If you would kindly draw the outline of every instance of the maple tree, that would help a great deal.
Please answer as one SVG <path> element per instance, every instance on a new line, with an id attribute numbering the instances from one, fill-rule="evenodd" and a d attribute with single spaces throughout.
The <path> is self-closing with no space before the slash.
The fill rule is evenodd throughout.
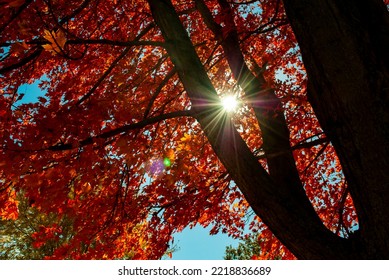
<path id="1" fill-rule="evenodd" d="M 0 194 L 1 216 L 3 220 L 18 220 L 18 194 L 23 193 L 31 206 L 48 215 L 72 220 L 73 238 L 48 254 L 45 258 L 123 258 L 130 250 L 134 259 L 159 259 L 172 243 L 172 234 L 188 226 L 212 226 L 211 233 L 224 232 L 239 238 L 248 219 L 252 229 L 261 231 L 261 258 L 349 259 L 362 258 L 388 258 L 389 236 L 388 133 L 389 29 L 388 3 L 381 0 L 362 1 L 280 0 L 247 1 L 207 0 L 181 1 L 156 0 L 140 1 L 112 0 L 108 1 L 13 0 L 1 2 L 0 37 L 0 113 L 1 123 Z M 26 103 L 20 86 L 38 81 L 44 94 L 34 103 Z M 234 111 L 223 110 L 221 96 L 235 94 L 240 106 Z M 40 246 L 50 241 L 42 238 Z"/>

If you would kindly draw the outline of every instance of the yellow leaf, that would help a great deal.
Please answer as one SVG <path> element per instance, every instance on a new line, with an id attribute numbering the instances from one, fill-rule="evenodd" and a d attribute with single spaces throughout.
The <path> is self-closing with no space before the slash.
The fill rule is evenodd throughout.
<path id="1" fill-rule="evenodd" d="M 185 132 L 184 137 L 183 136 L 180 140 L 183 142 L 190 141 L 191 137 L 191 135 L 190 135 L 186 133 Z"/>
<path id="2" fill-rule="evenodd" d="M 54 54 L 55 54 L 55 50 L 54 52 L 53 48 L 51 44 L 46 44 L 41 46 L 43 47 L 43 48 L 48 51 L 53 53 Z"/>
<path id="3" fill-rule="evenodd" d="M 43 37 L 51 44 L 46 44 L 42 46 L 45 50 L 52 52 L 53 54 L 57 54 L 61 53 L 66 43 L 66 39 L 65 34 L 62 30 L 54 31 L 44 30 L 44 34 Z"/>

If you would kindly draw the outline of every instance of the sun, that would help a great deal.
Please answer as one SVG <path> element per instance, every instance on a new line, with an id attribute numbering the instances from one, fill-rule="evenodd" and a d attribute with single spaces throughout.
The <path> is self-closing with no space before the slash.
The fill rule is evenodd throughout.
<path id="1" fill-rule="evenodd" d="M 236 96 L 232 95 L 228 95 L 223 97 L 222 96 L 221 102 L 224 109 L 224 110 L 228 112 L 232 112 L 236 110 L 238 106 L 238 102 L 236 98 Z"/>

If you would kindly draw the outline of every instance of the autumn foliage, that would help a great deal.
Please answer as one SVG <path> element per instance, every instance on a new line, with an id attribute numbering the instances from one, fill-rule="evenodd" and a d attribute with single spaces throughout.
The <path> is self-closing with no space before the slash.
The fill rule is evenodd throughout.
<path id="1" fill-rule="evenodd" d="M 358 219 L 335 149 L 324 133 L 307 98 L 307 77 L 297 42 L 285 14 L 282 2 L 274 0 L 254 1 L 173 1 L 174 8 L 189 36 L 196 54 L 219 97 L 215 95 L 208 100 L 200 100 L 188 91 L 188 81 L 180 65 L 180 58 L 172 55 L 173 48 L 181 46 L 167 39 L 155 10 L 150 9 L 149 1 L 110 0 L 106 1 L 18 0 L 2 2 L 0 22 L 0 185 L 0 210 L 2 221 L 18 219 L 18 194 L 23 194 L 31 207 L 45 215 L 54 215 L 58 221 L 50 225 L 43 225 L 30 235 L 37 249 L 54 238 L 61 238 L 61 218 L 71 221 L 72 237 L 61 243 L 45 258 L 62 259 L 112 259 L 116 258 L 159 259 L 172 244 L 172 234 L 196 225 L 211 226 L 210 234 L 223 232 L 235 237 L 241 237 L 245 226 L 261 233 L 262 259 L 278 257 L 293 259 L 293 255 L 252 210 L 247 194 L 242 192 L 234 174 L 223 164 L 215 147 L 224 146 L 225 138 L 209 143 L 211 130 L 232 119 L 234 127 L 264 170 L 271 173 L 268 163 L 284 151 L 272 150 L 272 144 L 263 142 L 267 121 L 284 122 L 290 151 L 301 186 L 326 229 L 345 239 L 358 228 Z M 249 72 L 262 88 L 257 96 L 250 93 L 249 80 L 243 81 L 234 69 L 233 54 L 241 55 Z M 236 94 L 240 106 L 232 113 L 225 112 L 218 101 L 227 94 Z M 41 90 L 37 99 L 32 99 L 28 84 L 38 83 Z M 202 102 L 207 110 L 215 110 L 205 124 L 201 109 Z M 204 85 L 204 91 L 214 92 Z M 231 48 L 235 41 L 238 48 Z"/>

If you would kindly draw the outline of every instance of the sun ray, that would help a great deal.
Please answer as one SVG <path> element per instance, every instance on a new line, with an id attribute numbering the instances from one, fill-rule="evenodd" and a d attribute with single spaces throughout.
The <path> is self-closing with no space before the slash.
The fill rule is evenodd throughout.
<path id="1" fill-rule="evenodd" d="M 238 102 L 235 95 L 228 95 L 224 97 L 223 97 L 221 101 L 222 104 L 225 111 L 230 112 L 232 112 L 236 110 L 238 106 Z"/>

